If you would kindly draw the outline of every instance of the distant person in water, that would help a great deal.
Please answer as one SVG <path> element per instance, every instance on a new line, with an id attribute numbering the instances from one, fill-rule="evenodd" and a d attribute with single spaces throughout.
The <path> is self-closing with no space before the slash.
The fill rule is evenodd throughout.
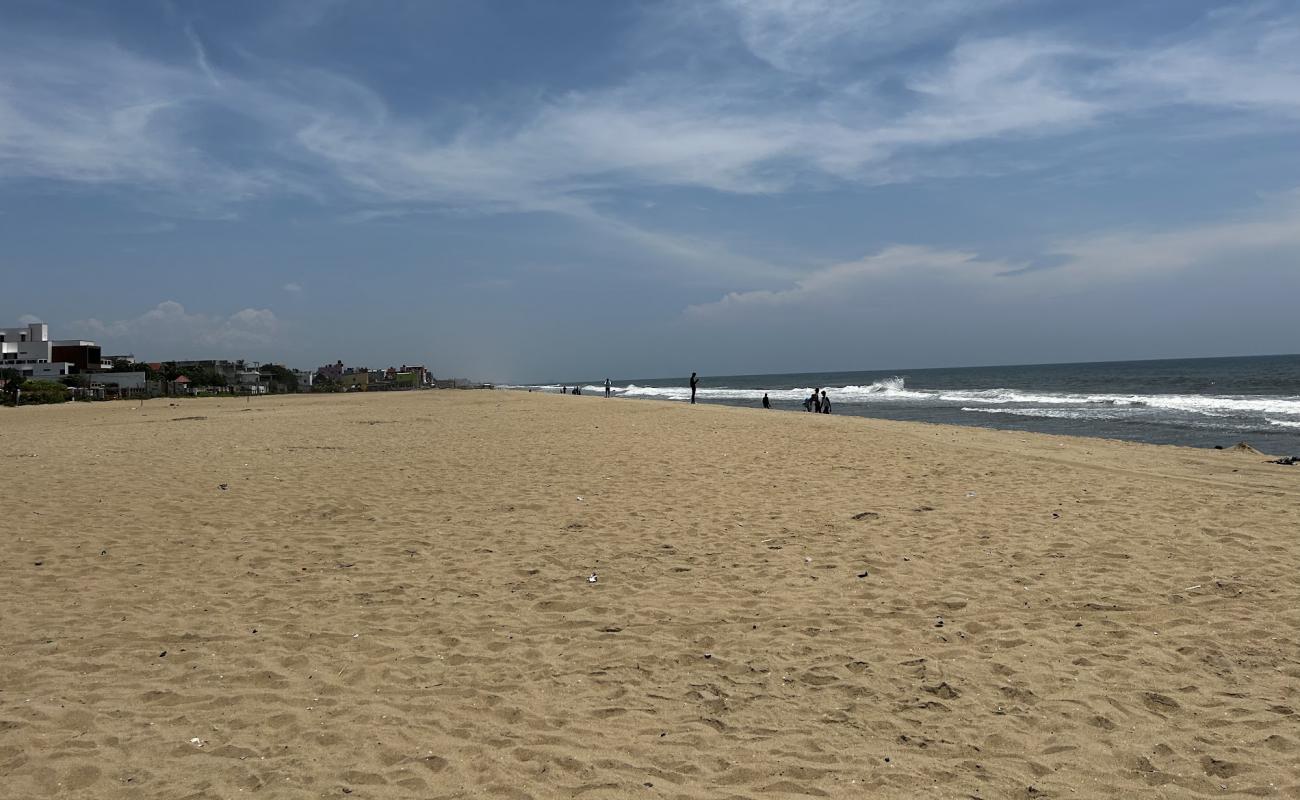
<path id="1" fill-rule="evenodd" d="M 562 387 L 562 394 L 566 394 L 568 393 L 568 389 L 567 385 L 563 386 Z"/>
<path id="2" fill-rule="evenodd" d="M 826 414 L 831 414 L 831 404 L 824 389 L 821 394 L 821 413 Z"/>
<path id="3" fill-rule="evenodd" d="M 770 410 L 771 406 L 768 394 L 765 392 L 762 399 L 762 407 Z"/>
<path id="4" fill-rule="evenodd" d="M 612 383 L 610 379 L 606 377 L 605 384 L 605 397 L 610 397 L 612 393 Z"/>
<path id="5" fill-rule="evenodd" d="M 690 404 L 696 404 L 696 395 L 699 379 L 697 373 L 693 372 L 690 378 L 690 387 L 691 395 Z"/>

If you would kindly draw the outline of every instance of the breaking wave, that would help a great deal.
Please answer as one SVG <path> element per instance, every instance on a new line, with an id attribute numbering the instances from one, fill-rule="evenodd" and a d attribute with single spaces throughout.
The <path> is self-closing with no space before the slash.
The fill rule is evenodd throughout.
<path id="1" fill-rule="evenodd" d="M 987 412 L 998 407 L 1023 411 L 1035 406 L 1056 407 L 1060 406 L 1160 410 L 1213 417 L 1229 417 L 1266 415 L 1282 417 L 1268 421 L 1283 427 L 1300 426 L 1300 397 L 1256 395 L 1106 394 L 1089 394 L 1058 392 L 1040 392 L 1001 388 L 982 390 L 908 389 L 903 377 L 896 376 L 868 384 L 823 387 L 835 403 L 868 405 L 881 402 L 943 406 L 960 406 L 962 411 L 974 413 Z M 769 388 L 702 386 L 698 391 L 698 398 L 728 401 L 760 401 L 765 391 L 774 402 L 800 403 L 813 391 L 813 387 Z M 687 386 L 646 386 L 629 384 L 613 387 L 613 394 L 621 397 L 688 401 L 691 392 Z M 538 384 L 529 386 L 509 386 L 505 388 L 561 392 L 562 384 Z M 581 386 L 584 394 L 603 395 L 604 385 L 589 384 Z M 1044 411 L 1037 416 L 1052 416 Z"/>
<path id="2" fill-rule="evenodd" d="M 1094 405 L 1140 407 L 1162 409 L 1215 416 L 1225 416 L 1243 413 L 1271 413 L 1300 416 L 1300 398 L 1263 396 L 1161 395 L 1132 395 L 1045 393 L 1032 393 L 1003 389 L 971 392 L 943 391 L 937 393 L 938 399 L 966 403 L 1049 405 Z"/>
<path id="3" fill-rule="evenodd" d="M 879 400 L 928 399 L 934 397 L 931 393 L 906 390 L 904 378 L 895 377 L 864 385 L 851 385 L 839 387 L 823 387 L 837 403 L 863 403 Z M 814 387 L 784 388 L 780 389 L 713 387 L 700 387 L 696 394 L 699 399 L 728 400 L 738 401 L 747 400 L 758 403 L 766 392 L 771 400 L 800 403 L 812 393 Z M 624 386 L 615 386 L 612 391 L 616 396 L 634 398 L 678 400 L 690 400 L 690 389 L 684 386 L 653 387 L 631 384 Z M 581 387 L 584 394 L 603 394 L 604 386 L 592 384 Z"/>

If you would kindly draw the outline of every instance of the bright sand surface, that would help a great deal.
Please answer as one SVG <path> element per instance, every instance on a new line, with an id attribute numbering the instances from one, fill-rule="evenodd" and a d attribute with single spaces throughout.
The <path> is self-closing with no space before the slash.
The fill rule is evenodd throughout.
<path id="1" fill-rule="evenodd" d="M 169 401 L 0 409 L 0 623 L 0 796 L 11 798 L 402 798 L 1151 797 L 1300 796 L 1300 468 L 1266 464 L 1262 456 L 748 409 L 505 392 L 448 391 L 378 395 Z"/>

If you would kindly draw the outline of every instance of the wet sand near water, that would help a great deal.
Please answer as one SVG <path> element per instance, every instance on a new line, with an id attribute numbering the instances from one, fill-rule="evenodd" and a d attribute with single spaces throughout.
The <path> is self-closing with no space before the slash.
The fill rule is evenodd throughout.
<path id="1" fill-rule="evenodd" d="M 167 401 L 0 409 L 0 460 L 7 500 L 0 521 L 0 795 L 17 798 L 291 798 L 1300 797 L 1300 468 L 1265 463 L 1261 455 L 724 407 L 505 392 L 440 392 Z"/>

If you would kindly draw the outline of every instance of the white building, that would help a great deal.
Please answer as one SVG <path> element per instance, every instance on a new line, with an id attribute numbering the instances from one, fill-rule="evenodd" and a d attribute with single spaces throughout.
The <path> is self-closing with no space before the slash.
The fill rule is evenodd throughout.
<path id="1" fill-rule="evenodd" d="M 235 373 L 234 387 L 238 392 L 256 394 L 266 394 L 268 387 L 263 382 L 264 377 L 258 369 L 238 369 Z"/>
<path id="2" fill-rule="evenodd" d="M 65 362 L 52 362 L 53 342 L 49 339 L 48 326 L 44 323 L 33 323 L 24 327 L 0 329 L 0 369 L 16 369 L 25 377 L 42 379 L 69 375 L 71 365 Z"/>

